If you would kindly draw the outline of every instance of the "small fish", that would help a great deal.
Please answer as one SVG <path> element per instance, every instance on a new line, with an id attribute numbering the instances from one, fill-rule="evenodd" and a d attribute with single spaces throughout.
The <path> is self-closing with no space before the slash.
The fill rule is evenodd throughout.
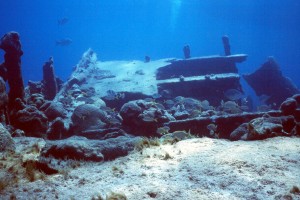
<path id="1" fill-rule="evenodd" d="M 243 94 L 242 92 L 236 89 L 229 89 L 224 92 L 225 97 L 232 101 L 234 101 L 238 100 L 242 98 Z"/>
<path id="2" fill-rule="evenodd" d="M 82 101 L 86 103 L 87 104 L 93 104 L 94 102 L 94 100 L 90 98 L 84 97 L 79 97 L 75 99 L 78 101 Z"/>
<path id="3" fill-rule="evenodd" d="M 214 109 L 212 105 L 211 107 L 210 104 L 208 100 L 205 100 L 201 102 L 201 108 L 204 110 L 213 110 Z"/>
<path id="4" fill-rule="evenodd" d="M 171 98 L 171 96 L 172 92 L 170 90 L 164 89 L 166 90 L 163 90 L 159 93 L 163 96 L 161 97 L 167 98 Z"/>
<path id="5" fill-rule="evenodd" d="M 60 19 L 58 19 L 58 25 L 66 25 L 64 24 L 68 23 L 69 19 L 65 17 L 64 17 Z"/>
<path id="6" fill-rule="evenodd" d="M 183 140 L 186 139 L 190 137 L 190 132 L 191 131 L 187 132 L 184 130 L 182 131 L 176 131 L 172 133 L 171 133 L 174 139 L 175 138 L 179 140 Z"/>
<path id="7" fill-rule="evenodd" d="M 110 124 L 113 125 L 121 125 L 121 121 L 115 118 L 112 117 L 108 119 Z"/>
<path id="8" fill-rule="evenodd" d="M 155 103 L 155 107 L 162 110 L 165 110 L 165 107 L 160 103 Z"/>
<path id="9" fill-rule="evenodd" d="M 143 121 L 148 122 L 157 122 L 157 119 L 151 116 L 143 116 Z"/>
<path id="10" fill-rule="evenodd" d="M 153 99 L 158 99 L 162 97 L 163 96 L 158 93 L 156 93 L 151 96 Z"/>
<path id="11" fill-rule="evenodd" d="M 72 99 L 69 97 L 64 97 L 60 99 L 60 102 L 65 105 L 68 105 L 72 103 Z"/>
<path id="12" fill-rule="evenodd" d="M 99 108 L 103 111 L 108 112 L 115 112 L 115 108 L 111 108 L 106 106 L 102 106 Z"/>
<path id="13" fill-rule="evenodd" d="M 208 130 L 216 132 L 217 128 L 217 125 L 213 124 L 209 124 L 208 126 L 207 124 L 207 128 Z"/>
<path id="14" fill-rule="evenodd" d="M 168 126 L 163 126 L 165 127 L 161 127 L 157 129 L 157 133 L 160 134 L 165 135 L 166 133 L 167 135 L 170 129 Z"/>
<path id="15" fill-rule="evenodd" d="M 56 43 L 57 46 L 67 46 L 71 44 L 72 42 L 73 41 L 69 38 L 65 38 L 63 39 L 57 40 Z"/>
<path id="16" fill-rule="evenodd" d="M 190 113 L 190 118 L 194 118 L 199 116 L 200 114 L 201 116 L 201 110 L 192 110 Z"/>
<path id="17" fill-rule="evenodd" d="M 152 98 L 145 98 L 144 101 L 149 102 L 153 102 L 156 101 Z"/>
<path id="18" fill-rule="evenodd" d="M 165 100 L 164 103 L 169 106 L 172 106 L 176 103 L 172 100 Z"/>

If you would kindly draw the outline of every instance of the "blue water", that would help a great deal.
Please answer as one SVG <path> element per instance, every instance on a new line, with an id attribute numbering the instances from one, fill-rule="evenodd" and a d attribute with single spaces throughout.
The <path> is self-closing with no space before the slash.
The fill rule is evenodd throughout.
<path id="1" fill-rule="evenodd" d="M 131 60 L 136 59 L 143 60 L 145 55 L 149 55 L 153 59 L 169 57 L 183 57 L 182 48 L 185 44 L 189 44 L 191 48 L 191 56 L 198 56 L 223 54 L 221 38 L 224 34 L 229 35 L 233 53 L 245 53 L 249 55 L 248 61 L 238 66 L 241 73 L 250 73 L 256 69 L 270 56 L 274 56 L 280 65 L 284 74 L 292 79 L 300 87 L 300 11 L 300 0 L 245 0 L 241 1 L 227 0 L 82 0 L 53 0 L 49 1 L 33 0 L 16 0 L 12 1 L 2 0 L 0 6 L 0 34 L 3 35 L 7 32 L 13 30 L 20 33 L 23 51 L 22 66 L 25 84 L 30 80 L 38 81 L 42 79 L 42 65 L 49 57 L 53 55 L 56 74 L 64 80 L 68 78 L 74 65 L 78 62 L 83 52 L 92 47 L 98 54 L 98 58 L 103 61 L 110 60 Z M 56 46 L 55 41 L 67 37 L 72 39 L 73 43 L 68 46 Z M 58 25 L 57 20 L 67 16 L 69 22 L 62 26 Z M 3 62 L 3 51 L 0 51 L 0 62 Z"/>

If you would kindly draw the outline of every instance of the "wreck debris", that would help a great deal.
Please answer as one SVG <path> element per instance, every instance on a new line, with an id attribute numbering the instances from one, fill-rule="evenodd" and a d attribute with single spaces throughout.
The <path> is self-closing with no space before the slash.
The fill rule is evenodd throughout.
<path id="1" fill-rule="evenodd" d="M 185 59 L 189 59 L 191 57 L 190 54 L 190 49 L 189 45 L 185 45 L 183 48 L 184 57 Z"/>
<path id="2" fill-rule="evenodd" d="M 227 35 L 224 35 L 222 38 L 223 45 L 224 49 L 225 56 L 227 56 L 231 55 L 231 51 L 230 47 L 229 38 Z"/>
<path id="3" fill-rule="evenodd" d="M 284 76 L 280 70 L 279 66 L 273 57 L 269 57 L 267 61 L 257 70 L 254 73 L 250 74 L 243 75 L 243 77 L 252 88 L 254 89 L 257 96 L 266 95 L 270 98 L 265 99 L 265 103 L 273 108 L 277 109 L 280 105 L 286 98 L 290 97 L 299 92 L 298 88 L 292 83 L 290 79 Z"/>

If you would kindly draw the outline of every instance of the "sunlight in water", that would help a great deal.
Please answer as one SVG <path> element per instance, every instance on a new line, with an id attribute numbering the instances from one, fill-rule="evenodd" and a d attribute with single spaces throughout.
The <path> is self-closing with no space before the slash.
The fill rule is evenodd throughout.
<path id="1" fill-rule="evenodd" d="M 172 32 L 174 31 L 176 24 L 178 16 L 182 1 L 180 0 L 171 0 L 171 22 L 170 24 Z"/>

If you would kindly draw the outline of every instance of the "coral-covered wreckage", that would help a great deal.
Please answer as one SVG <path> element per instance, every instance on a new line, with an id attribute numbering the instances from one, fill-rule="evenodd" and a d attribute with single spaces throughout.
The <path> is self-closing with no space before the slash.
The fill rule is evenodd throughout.
<path id="1" fill-rule="evenodd" d="M 243 76 L 259 97 L 264 94 L 266 98 L 262 110 L 255 110 L 249 105 L 250 99 L 244 97 L 243 89 L 240 83 L 240 76 L 236 64 L 246 61 L 247 55 L 243 54 L 231 55 L 228 36 L 223 37 L 225 56 L 189 57 L 182 59 L 171 58 L 149 61 L 113 61 L 101 62 L 97 60 L 96 53 L 89 49 L 83 56 L 70 77 L 65 83 L 55 76 L 54 69 L 54 61 L 52 57 L 43 65 L 43 80 L 37 82 L 29 81 L 28 86 L 24 88 L 21 70 L 21 60 L 22 52 L 19 34 L 15 32 L 10 32 L 1 37 L 0 48 L 5 51 L 4 62 L 0 66 L 0 117 L 1 127 L 0 140 L 1 144 L 0 151 L 14 148 L 12 137 L 37 137 L 42 138 L 46 141 L 41 153 L 42 160 L 51 157 L 58 159 L 66 158 L 99 162 L 126 155 L 143 136 L 150 137 L 172 138 L 175 140 L 187 138 L 191 135 L 236 140 L 258 140 L 278 136 L 300 136 L 300 98 L 299 91 L 288 78 L 283 76 L 277 63 L 271 58 L 253 74 Z M 6 88 L 6 80 L 9 86 L 8 95 Z"/>

